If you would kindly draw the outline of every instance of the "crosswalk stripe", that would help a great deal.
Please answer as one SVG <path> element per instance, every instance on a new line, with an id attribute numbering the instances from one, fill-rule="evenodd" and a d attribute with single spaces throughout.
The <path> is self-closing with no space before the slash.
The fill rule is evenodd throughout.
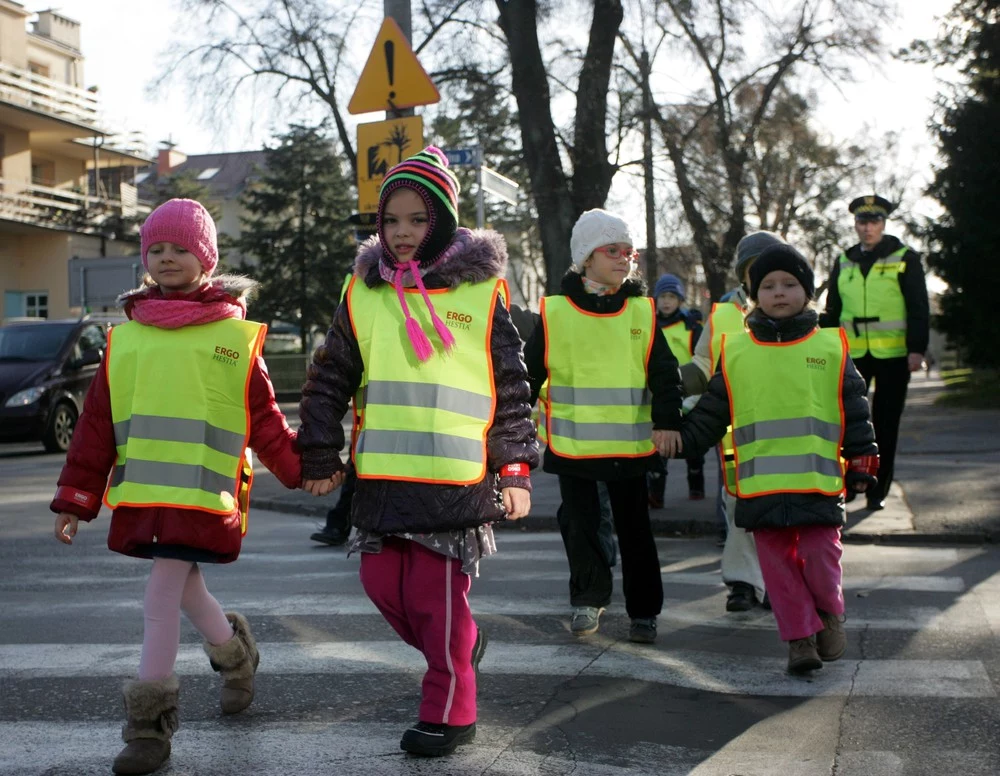
<path id="1" fill-rule="evenodd" d="M 785 657 L 740 656 L 701 650 L 662 650 L 619 643 L 608 645 L 595 644 L 547 645 L 493 642 L 481 666 L 486 675 L 601 676 L 632 679 L 725 694 L 800 697 L 826 696 L 933 697 L 967 698 L 996 696 L 984 666 L 979 660 L 846 660 L 826 665 L 820 676 L 810 683 L 785 674 Z M 314 674 L 336 684 L 337 675 L 379 673 L 423 673 L 426 666 L 418 652 L 399 641 L 291 642 L 259 643 L 262 674 Z M 27 679 L 132 675 L 139 660 L 138 644 L 32 644 L 0 646 L 0 676 L 9 679 Z M 178 656 L 176 671 L 182 675 L 211 674 L 208 660 L 198 645 L 184 644 Z"/>

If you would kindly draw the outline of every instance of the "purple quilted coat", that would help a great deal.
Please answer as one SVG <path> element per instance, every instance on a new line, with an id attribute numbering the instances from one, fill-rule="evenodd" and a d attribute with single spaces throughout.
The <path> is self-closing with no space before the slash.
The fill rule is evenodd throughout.
<path id="1" fill-rule="evenodd" d="M 539 458 L 529 400 L 530 394 L 520 339 L 507 310 L 499 303 L 495 308 L 491 339 L 492 361 L 497 402 L 494 421 L 487 434 L 488 476 L 481 482 L 467 486 L 457 486 L 360 478 L 352 505 L 352 523 L 359 528 L 380 533 L 431 532 L 470 527 L 504 519 L 499 488 L 511 486 L 531 489 L 528 477 L 498 477 L 497 472 L 506 463 L 523 463 L 536 468 Z M 346 442 L 341 422 L 361 381 L 364 365 L 345 304 L 339 305 L 324 344 L 315 352 L 302 393 L 298 442 L 302 455 L 303 479 L 324 479 L 343 468 L 340 456 Z M 464 282 L 479 282 L 504 276 L 507 263 L 506 244 L 496 232 L 460 229 L 455 238 L 465 247 L 422 279 L 428 288 L 453 288 Z M 376 237 L 361 246 L 355 265 L 355 276 L 372 289 L 385 283 L 377 269 L 382 247 Z"/>

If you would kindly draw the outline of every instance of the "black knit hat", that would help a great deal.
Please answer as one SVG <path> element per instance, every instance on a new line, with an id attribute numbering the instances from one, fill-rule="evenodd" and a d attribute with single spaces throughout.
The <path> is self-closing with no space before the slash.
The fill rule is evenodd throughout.
<path id="1" fill-rule="evenodd" d="M 771 246 L 762 251 L 749 270 L 750 289 L 749 294 L 750 299 L 756 301 L 760 284 L 767 275 L 774 271 L 784 271 L 794 276 L 805 290 L 807 298 L 812 299 L 815 292 L 814 285 L 814 274 L 804 256 L 791 245 L 781 244 Z"/>

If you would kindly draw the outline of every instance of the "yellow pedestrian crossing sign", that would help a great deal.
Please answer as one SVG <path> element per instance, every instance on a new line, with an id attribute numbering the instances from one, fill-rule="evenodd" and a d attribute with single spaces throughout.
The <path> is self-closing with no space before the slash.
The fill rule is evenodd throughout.
<path id="1" fill-rule="evenodd" d="M 418 60 L 402 30 L 391 17 L 386 17 L 348 105 L 348 113 L 355 114 L 377 111 L 389 111 L 436 103 L 440 100 L 439 92 Z"/>
<path id="2" fill-rule="evenodd" d="M 421 115 L 361 124 L 357 128 L 357 181 L 359 213 L 373 213 L 377 211 L 379 193 L 383 179 L 390 168 L 423 148 L 423 124 Z"/>

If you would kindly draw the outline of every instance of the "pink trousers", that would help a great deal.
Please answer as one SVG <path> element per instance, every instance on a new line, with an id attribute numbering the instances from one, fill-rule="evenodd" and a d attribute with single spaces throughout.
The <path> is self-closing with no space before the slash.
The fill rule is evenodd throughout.
<path id="1" fill-rule="evenodd" d="M 428 667 L 422 682 L 422 699 L 419 712 L 419 721 L 457 726 L 470 724 L 477 719 L 475 674 L 470 660 L 477 632 L 467 598 L 472 579 L 461 571 L 461 562 L 429 550 L 414 542 L 387 537 L 380 553 L 362 553 L 360 576 L 365 591 L 384 617 L 405 642 L 423 652 Z"/>
<path id="2" fill-rule="evenodd" d="M 840 615 L 844 613 L 845 607 L 842 589 L 842 569 L 840 564 L 843 548 L 840 539 L 840 527 L 814 525 L 791 528 L 759 529 L 753 532 L 763 578 L 777 624 L 781 640 L 788 641 L 805 638 L 821 630 L 823 626 L 815 610 L 820 609 L 829 614 Z"/>

